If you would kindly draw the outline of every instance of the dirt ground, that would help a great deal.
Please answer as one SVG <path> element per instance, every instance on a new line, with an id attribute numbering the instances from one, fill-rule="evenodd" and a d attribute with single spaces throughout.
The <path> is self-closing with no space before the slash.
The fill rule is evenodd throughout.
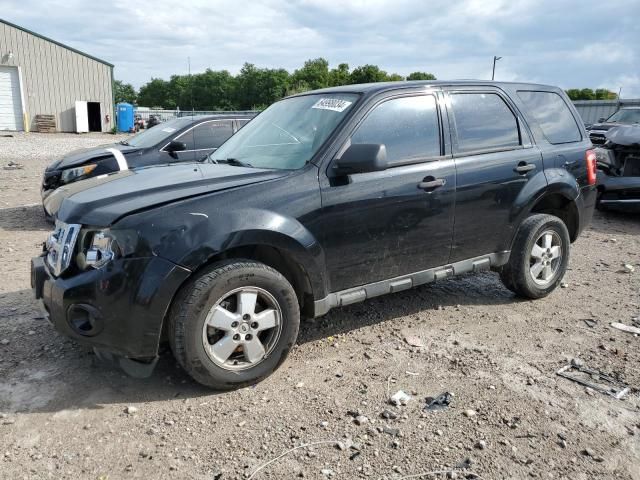
<path id="1" fill-rule="evenodd" d="M 177 365 L 170 352 L 165 350 L 152 377 L 142 380 L 129 378 L 118 370 L 99 363 L 90 351 L 57 334 L 42 316 L 30 290 L 29 259 L 37 254 L 49 228 L 38 205 L 40 177 L 44 166 L 66 150 L 115 140 L 112 135 L 26 135 L 0 139 L 0 424 L 0 478 L 113 479 L 190 478 L 216 480 L 238 479 L 467 478 L 498 479 L 547 478 L 579 480 L 602 479 L 640 479 L 640 399 L 637 389 L 620 401 L 557 376 L 555 372 L 574 358 L 581 358 L 586 366 L 610 373 L 632 386 L 640 387 L 640 337 L 611 328 L 610 321 L 630 324 L 640 313 L 640 217 L 596 214 L 590 229 L 574 244 L 565 287 L 538 301 L 517 300 L 491 273 L 448 280 L 336 310 L 302 326 L 299 343 L 281 369 L 258 385 L 229 393 L 213 393 L 193 382 Z M 455 395 L 448 408 L 424 412 L 425 398 L 445 392 Z M 400 389 L 412 395 L 406 406 L 390 406 L 387 398 Z M 297 446 L 321 441 L 328 442 L 290 452 L 251 476 L 258 467 Z M 416 476 L 424 472 L 454 469 L 455 473 Z M 25 165 L 23 169 L 3 169 L 11 160 Z M 424 346 L 409 346 L 406 337 L 418 337 Z M 635 273 L 621 273 L 624 262 L 635 266 Z M 591 328 L 584 319 L 597 321 Z"/>

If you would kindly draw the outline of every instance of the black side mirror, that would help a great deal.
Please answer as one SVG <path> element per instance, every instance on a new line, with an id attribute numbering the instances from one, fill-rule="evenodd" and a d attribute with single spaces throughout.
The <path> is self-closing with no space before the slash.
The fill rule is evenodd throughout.
<path id="1" fill-rule="evenodd" d="M 598 123 L 601 123 L 605 121 L 607 119 L 604 117 L 602 117 L 598 119 Z"/>
<path id="2" fill-rule="evenodd" d="M 333 166 L 333 172 L 338 176 L 343 176 L 358 173 L 372 172 L 385 170 L 389 167 L 387 159 L 386 148 L 384 144 L 352 144 L 345 150 L 340 158 L 336 160 Z"/>
<path id="3" fill-rule="evenodd" d="M 186 151 L 187 147 L 186 143 L 174 140 L 173 139 L 165 148 L 165 150 L 170 153 L 182 151 Z"/>

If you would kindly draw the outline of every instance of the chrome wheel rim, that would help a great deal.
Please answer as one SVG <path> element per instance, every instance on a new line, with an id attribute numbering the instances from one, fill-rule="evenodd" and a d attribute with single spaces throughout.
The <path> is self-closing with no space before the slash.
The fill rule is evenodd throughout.
<path id="1" fill-rule="evenodd" d="M 264 361 L 271 354 L 277 343 L 282 329 L 282 311 L 276 299 L 267 291 L 258 287 L 249 286 L 232 290 L 219 299 L 209 311 L 204 322 L 202 336 L 203 348 L 212 362 L 223 369 L 237 371 L 254 367 Z"/>
<path id="2" fill-rule="evenodd" d="M 540 286 L 546 286 L 552 283 L 555 279 L 561 265 L 563 253 L 562 246 L 562 241 L 559 235 L 555 231 L 547 230 L 540 235 L 534 244 L 530 256 L 530 264 L 529 268 L 530 274 L 534 282 Z"/>

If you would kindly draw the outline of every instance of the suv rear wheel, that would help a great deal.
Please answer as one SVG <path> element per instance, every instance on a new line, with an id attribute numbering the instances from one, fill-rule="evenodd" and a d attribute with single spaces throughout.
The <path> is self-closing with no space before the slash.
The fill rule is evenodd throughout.
<path id="1" fill-rule="evenodd" d="M 501 278 L 505 286 L 515 293 L 523 297 L 534 299 L 545 297 L 553 291 L 560 283 L 566 271 L 569 259 L 570 238 L 566 225 L 557 217 L 545 214 L 536 214 L 527 218 L 522 224 L 516 236 L 509 261 L 501 270 Z"/>
<path id="2" fill-rule="evenodd" d="M 261 263 L 248 260 L 233 260 L 215 264 L 188 285 L 176 300 L 169 319 L 169 339 L 174 355 L 183 368 L 199 383 L 220 390 L 227 390 L 255 383 L 269 375 L 283 362 L 296 340 L 299 327 L 300 316 L 297 298 L 293 287 L 279 272 Z"/>

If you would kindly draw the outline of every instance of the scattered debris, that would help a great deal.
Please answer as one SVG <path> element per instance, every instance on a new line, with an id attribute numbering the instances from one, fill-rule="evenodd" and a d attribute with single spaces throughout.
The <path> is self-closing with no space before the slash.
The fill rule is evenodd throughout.
<path id="1" fill-rule="evenodd" d="M 471 409 L 468 409 L 463 412 L 463 414 L 467 417 L 472 417 L 476 415 L 477 413 L 477 412 Z"/>
<path id="2" fill-rule="evenodd" d="M 451 392 L 444 392 L 436 397 L 426 397 L 426 404 L 424 410 L 432 411 L 445 409 L 449 406 L 454 396 Z"/>
<path id="3" fill-rule="evenodd" d="M 482 440 L 480 440 L 475 443 L 475 448 L 481 450 L 485 450 L 487 446 L 486 441 Z"/>
<path id="4" fill-rule="evenodd" d="M 362 425 L 369 422 L 369 418 L 363 415 L 359 415 L 355 417 L 354 421 L 356 424 L 357 425 Z"/>
<path id="5" fill-rule="evenodd" d="M 585 319 L 587 318 L 581 320 L 586 324 L 586 326 L 594 329 L 598 322 L 596 319 Z"/>
<path id="6" fill-rule="evenodd" d="M 398 406 L 402 405 L 406 405 L 407 403 L 411 398 L 411 396 L 401 390 L 397 391 L 394 395 L 390 397 L 389 402 L 393 405 Z"/>
<path id="7" fill-rule="evenodd" d="M 387 419 L 394 420 L 398 418 L 398 414 L 392 410 L 386 409 L 381 413 L 381 417 Z"/>
<path id="8" fill-rule="evenodd" d="M 423 348 L 424 344 L 422 340 L 417 336 L 409 335 L 410 336 L 405 336 L 404 341 L 408 344 L 413 347 L 419 348 Z"/>
<path id="9" fill-rule="evenodd" d="M 624 265 L 623 263 L 623 268 L 621 271 L 621 273 L 631 273 L 635 272 L 635 268 L 633 265 L 626 263 Z"/>
<path id="10" fill-rule="evenodd" d="M 24 167 L 23 165 L 12 161 L 9 161 L 7 165 L 7 166 L 4 167 L 5 170 L 10 170 L 23 169 Z"/>
<path id="11" fill-rule="evenodd" d="M 324 440 L 305 444 L 295 447 L 284 452 L 278 456 L 270 460 L 256 468 L 250 475 L 247 480 L 253 479 L 257 473 L 278 460 L 291 453 L 297 450 L 308 447 L 313 446 L 328 444 L 332 445 L 337 446 L 340 442 L 336 440 Z M 333 475 L 333 471 L 326 469 L 327 474 L 324 470 L 320 471 L 324 474 L 323 475 L 329 476 Z"/>
<path id="12" fill-rule="evenodd" d="M 572 360 L 572 364 L 564 366 L 555 373 L 560 376 L 604 394 L 609 395 L 617 399 L 621 399 L 630 391 L 630 387 L 609 375 L 603 373 L 586 367 L 582 363 L 575 365 Z M 568 373 L 572 370 L 576 370 L 576 374 Z"/>
<path id="13" fill-rule="evenodd" d="M 612 322 L 610 325 L 614 328 L 615 328 L 619 330 L 624 331 L 629 333 L 638 334 L 640 335 L 640 328 L 626 325 L 621 323 L 616 322 Z"/>

